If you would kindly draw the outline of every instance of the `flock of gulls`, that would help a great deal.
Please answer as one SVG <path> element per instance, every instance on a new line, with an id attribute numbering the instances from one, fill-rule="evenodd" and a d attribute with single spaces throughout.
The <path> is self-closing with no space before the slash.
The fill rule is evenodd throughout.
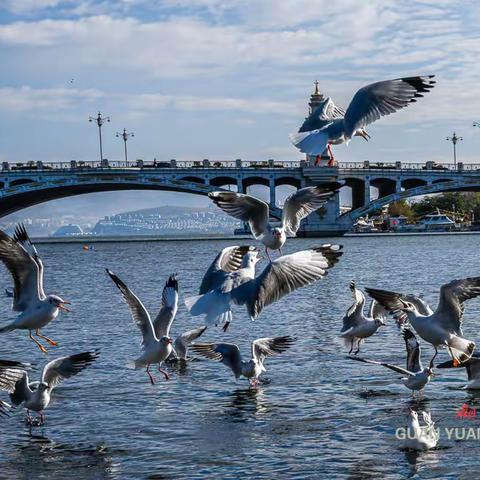
<path id="1" fill-rule="evenodd" d="M 306 287 L 325 277 L 342 257 L 342 246 L 327 244 L 286 255 L 281 250 L 288 237 L 295 236 L 302 219 L 323 206 L 340 189 L 340 182 L 299 189 L 286 200 L 279 225 L 270 223 L 268 204 L 250 195 L 223 191 L 213 192 L 209 196 L 217 206 L 233 217 L 249 224 L 253 237 L 263 244 L 269 263 L 260 274 L 256 275 L 256 265 L 261 258 L 259 248 L 250 245 L 226 247 L 218 254 L 206 271 L 196 294 L 185 298 L 185 304 L 192 317 L 203 317 L 202 325 L 172 338 L 171 329 L 177 313 L 179 299 L 177 275 L 172 274 L 165 283 L 159 312 L 153 320 L 138 296 L 111 269 L 105 271 L 121 293 L 142 336 L 141 351 L 131 364 L 134 369 L 144 369 L 152 386 L 156 381 L 151 369 L 154 365 L 167 381 L 171 377 L 167 371 L 169 362 L 187 362 L 189 350 L 199 355 L 225 364 L 237 379 L 243 375 L 254 388 L 258 383 L 268 357 L 283 353 L 295 343 L 296 339 L 288 335 L 253 340 L 249 357 L 243 356 L 236 343 L 202 343 L 197 341 L 207 329 L 219 327 L 225 332 L 233 322 L 232 305 L 244 305 L 251 319 L 255 320 L 266 307 L 299 288 Z M 462 322 L 466 301 L 480 295 L 480 277 L 455 280 L 441 287 L 439 304 L 434 311 L 420 296 L 370 288 L 364 289 L 372 300 L 365 315 L 365 295 L 352 280 L 350 287 L 354 301 L 345 314 L 339 335 L 345 343 L 349 359 L 384 367 L 402 375 L 402 383 L 416 395 L 422 396 L 424 389 L 434 376 L 434 361 L 440 348 L 446 349 L 452 360 L 437 365 L 438 368 L 465 368 L 468 376 L 467 388 L 480 389 L 480 356 L 475 351 L 475 343 L 462 335 Z M 404 107 L 433 87 L 432 77 L 410 77 L 372 84 L 358 91 L 345 113 L 328 98 L 312 118 L 307 119 L 294 141 L 298 147 L 310 154 L 322 153 L 326 145 L 348 142 L 353 135 L 368 136 L 364 128 L 377 119 Z M 0 258 L 13 278 L 13 310 L 19 314 L 11 323 L 0 328 L 0 334 L 27 329 L 30 338 L 43 353 L 48 354 L 42 340 L 52 348 L 58 344 L 40 332 L 63 311 L 69 312 L 67 301 L 56 295 L 45 293 L 43 283 L 43 263 L 24 226 L 19 223 L 12 237 L 0 230 Z M 60 383 L 76 375 L 94 363 L 100 355 L 99 349 L 53 359 L 44 366 L 39 382 L 30 382 L 28 374 L 31 364 L 10 359 L 0 360 L 0 389 L 10 394 L 10 403 L 0 399 L 0 413 L 6 416 L 18 405 L 27 410 L 27 425 L 41 425 L 53 391 Z M 359 357 L 361 344 L 387 324 L 389 315 L 394 318 L 406 348 L 406 367 Z M 424 449 L 435 447 L 439 440 L 428 412 L 421 412 L 425 426 L 420 426 L 418 412 L 411 410 L 407 424 L 416 435 L 408 440 L 407 448 Z M 417 336 L 435 349 L 426 366 L 422 362 L 422 350 Z M 279 251 L 279 257 L 272 259 L 269 251 Z M 31 412 L 39 413 L 39 417 L 33 419 Z"/>

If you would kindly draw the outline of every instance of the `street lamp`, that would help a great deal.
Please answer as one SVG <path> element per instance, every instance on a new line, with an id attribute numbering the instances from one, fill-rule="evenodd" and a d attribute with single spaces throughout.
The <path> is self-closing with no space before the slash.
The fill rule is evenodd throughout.
<path id="1" fill-rule="evenodd" d="M 456 145 L 458 141 L 462 141 L 464 139 L 461 137 L 457 136 L 455 132 L 452 133 L 454 134 L 450 137 L 446 137 L 447 142 L 448 141 L 451 141 L 453 145 L 454 155 L 454 168 L 456 169 L 457 162 L 456 161 Z"/>
<path id="2" fill-rule="evenodd" d="M 99 134 L 100 154 L 100 161 L 102 162 L 103 158 L 102 143 L 102 129 L 101 131 L 102 125 L 106 122 L 110 122 L 110 117 L 102 117 L 100 112 L 99 111 L 97 117 L 89 117 L 89 122 L 91 122 L 95 121 L 98 126 L 99 130 Z"/>
<path id="3" fill-rule="evenodd" d="M 127 132 L 125 128 L 124 128 L 122 133 L 117 132 L 116 135 L 117 138 L 122 138 L 124 142 L 124 153 L 125 159 L 126 165 L 128 161 L 127 152 L 127 141 L 129 137 L 133 137 L 135 136 L 133 132 Z"/>

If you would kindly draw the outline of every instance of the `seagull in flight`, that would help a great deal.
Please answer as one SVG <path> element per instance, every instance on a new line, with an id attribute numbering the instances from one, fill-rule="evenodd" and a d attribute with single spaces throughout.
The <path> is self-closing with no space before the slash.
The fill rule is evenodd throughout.
<path id="1" fill-rule="evenodd" d="M 57 317 L 60 310 L 70 311 L 65 305 L 70 303 L 56 295 L 46 295 L 43 288 L 43 263 L 34 245 L 31 241 L 24 226 L 21 224 L 16 227 L 14 237 L 10 237 L 4 232 L 0 230 L 0 259 L 12 275 L 14 282 L 14 292 L 12 309 L 20 313 L 18 317 L 10 324 L 0 329 L 0 334 L 18 329 L 24 329 L 29 330 L 29 336 L 43 353 L 48 352 L 39 341 L 31 335 L 34 330 L 37 337 L 44 339 L 52 346 L 57 346 L 56 342 L 40 333 L 40 329 L 44 327 Z"/>
<path id="2" fill-rule="evenodd" d="M 0 388 L 10 393 L 11 402 L 16 406 L 21 405 L 27 410 L 27 424 L 32 426 L 34 422 L 30 414 L 30 410 L 40 414 L 40 425 L 44 424 L 44 411 L 50 403 L 52 390 L 56 387 L 63 381 L 76 375 L 84 369 L 92 364 L 99 356 L 99 351 L 95 350 L 58 358 L 48 363 L 43 370 L 40 382 L 30 382 L 27 371 L 23 370 L 20 378 L 16 380 L 12 379 L 6 384 L 0 384 Z"/>
<path id="3" fill-rule="evenodd" d="M 468 378 L 468 382 L 464 388 L 474 390 L 480 390 L 480 353 L 474 352 L 472 356 L 465 362 L 459 365 L 454 365 L 454 361 L 450 360 L 437 365 L 436 367 L 441 369 L 450 368 L 465 368 L 467 373 Z"/>
<path id="4" fill-rule="evenodd" d="M 162 295 L 162 303 L 160 311 L 153 323 L 147 310 L 141 301 L 127 286 L 118 276 L 106 268 L 106 272 L 118 288 L 130 309 L 133 321 L 140 329 L 142 336 L 142 355 L 134 361 L 134 369 L 146 367 L 146 372 L 153 386 L 155 381 L 150 371 L 150 364 L 158 364 L 158 371 L 164 375 L 165 380 L 169 380 L 170 376 L 166 371 L 161 368 L 162 363 L 169 357 L 173 349 L 172 344 L 172 340 L 169 335 L 170 327 L 176 313 L 176 307 L 173 302 L 178 288 L 176 277 L 174 275 L 170 276 L 164 288 Z"/>
<path id="5" fill-rule="evenodd" d="M 243 360 L 239 347 L 235 344 L 223 343 L 197 343 L 190 348 L 198 354 L 210 359 L 219 361 L 231 369 L 237 380 L 241 375 L 249 380 L 251 386 L 256 386 L 259 381 L 258 379 L 262 372 L 266 371 L 264 364 L 267 357 L 282 353 L 292 346 L 296 339 L 290 336 L 283 336 L 271 338 L 261 338 L 252 342 L 251 347 L 251 360 Z"/>
<path id="6" fill-rule="evenodd" d="M 356 348 L 354 355 L 358 354 L 360 350 L 360 346 L 364 339 L 373 335 L 381 326 L 385 326 L 386 310 L 375 300 L 371 301 L 369 312 L 367 318 L 364 314 L 365 297 L 362 291 L 356 288 L 356 284 L 353 280 L 350 284 L 350 288 L 353 294 L 354 302 L 347 311 L 343 319 L 343 326 L 340 335 L 344 340 L 346 346 L 350 346 L 349 354 L 351 354 L 356 343 Z"/>
<path id="7" fill-rule="evenodd" d="M 330 96 L 320 106 L 315 109 L 300 128 L 298 133 L 290 135 L 291 142 L 302 152 L 314 156 L 321 155 L 327 147 L 332 158 L 330 145 L 348 144 L 354 135 L 368 139 L 368 133 L 363 129 L 382 117 L 393 113 L 416 101 L 435 86 L 434 75 L 407 77 L 373 83 L 359 89 L 353 97 L 346 111 L 335 105 Z"/>
<path id="8" fill-rule="evenodd" d="M 437 352 L 433 355 L 428 367 L 424 367 L 421 361 L 421 349 L 417 339 L 413 332 L 407 328 L 403 332 L 407 355 L 406 369 L 387 363 L 364 359 L 365 358 L 351 356 L 350 359 L 372 364 L 380 365 L 405 376 L 401 381 L 407 388 L 411 390 L 414 398 L 417 391 L 422 395 L 423 390 L 433 376 L 434 365 L 433 363 L 436 356 Z"/>
<path id="9" fill-rule="evenodd" d="M 476 343 L 463 337 L 462 326 L 465 306 L 464 301 L 480 296 L 480 277 L 472 277 L 453 281 L 442 286 L 440 290 L 440 299 L 436 310 L 429 315 L 422 314 L 414 303 L 402 299 L 397 293 L 388 291 L 366 288 L 368 294 L 379 302 L 387 309 L 396 314 L 404 312 L 409 322 L 423 340 L 433 345 L 436 352 L 438 347 L 446 347 L 456 366 L 468 360 L 473 354 Z"/>
<path id="10" fill-rule="evenodd" d="M 250 195 L 232 192 L 225 192 L 219 191 L 209 193 L 209 198 L 220 208 L 232 217 L 248 223 L 252 234 L 256 240 L 260 240 L 264 244 L 266 253 L 270 260 L 269 249 L 278 250 L 282 254 L 281 250 L 288 236 L 295 237 L 302 219 L 325 205 L 329 200 L 343 184 L 336 182 L 332 182 L 300 189 L 288 197 L 283 206 L 281 223 L 273 225 L 269 220 L 269 207 L 267 203 Z"/>
<path id="11" fill-rule="evenodd" d="M 231 304 L 245 305 L 251 319 L 255 320 L 264 308 L 297 289 L 311 284 L 327 275 L 327 270 L 334 266 L 342 255 L 341 246 L 337 245 L 326 244 L 321 246 L 279 257 L 270 263 L 259 276 L 255 278 L 255 267 L 259 259 L 257 249 L 247 246 L 240 247 L 236 246 L 223 249 L 206 272 L 202 282 L 198 296 L 186 298 L 185 303 L 192 316 L 205 315 L 206 325 L 224 323 L 223 331 L 226 331 L 232 319 Z"/>

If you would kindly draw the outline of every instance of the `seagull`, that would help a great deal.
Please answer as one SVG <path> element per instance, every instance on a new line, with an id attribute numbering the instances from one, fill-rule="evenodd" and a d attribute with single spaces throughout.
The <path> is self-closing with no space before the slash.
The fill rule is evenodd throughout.
<path id="1" fill-rule="evenodd" d="M 358 135 L 368 139 L 368 135 L 364 128 L 382 117 L 395 112 L 407 106 L 432 89 L 436 83 L 433 79 L 435 75 L 407 77 L 377 82 L 363 87 L 357 91 L 345 112 L 340 108 L 328 97 L 320 106 L 315 109 L 300 128 L 298 133 L 290 135 L 291 142 L 302 152 L 311 155 L 321 155 L 327 147 L 332 158 L 330 145 L 348 144 L 354 135 Z"/>
<path id="2" fill-rule="evenodd" d="M 465 386 L 464 389 L 480 390 L 480 353 L 474 352 L 470 358 L 465 362 L 459 365 L 454 366 L 454 361 L 450 360 L 437 365 L 436 367 L 441 369 L 448 368 L 457 368 L 461 367 L 466 369 L 468 378 L 468 382 Z"/>
<path id="3" fill-rule="evenodd" d="M 357 347 L 354 355 L 358 354 L 360 350 L 360 344 L 367 338 L 373 335 L 381 326 L 385 326 L 386 312 L 384 308 L 376 301 L 372 300 L 367 318 L 364 314 L 365 296 L 360 290 L 356 288 L 356 284 L 353 280 L 350 284 L 350 288 L 353 294 L 354 302 L 347 311 L 343 319 L 343 326 L 340 335 L 345 341 L 346 346 L 350 346 L 349 354 L 351 354 L 356 343 Z"/>
<path id="4" fill-rule="evenodd" d="M 272 226 L 269 221 L 269 208 L 268 204 L 250 195 L 232 192 L 225 192 L 219 191 L 209 193 L 209 198 L 220 208 L 232 217 L 248 223 L 253 237 L 264 244 L 266 253 L 270 260 L 268 249 L 278 250 L 282 254 L 281 250 L 288 236 L 295 237 L 302 219 L 306 218 L 309 214 L 324 206 L 327 202 L 343 184 L 336 182 L 332 182 L 300 189 L 288 197 L 283 206 L 281 223 Z"/>
<path id="5" fill-rule="evenodd" d="M 433 363 L 436 356 L 437 352 L 433 355 L 428 367 L 423 367 L 421 360 L 421 349 L 417 339 L 413 332 L 406 328 L 403 332 L 403 337 L 405 342 L 407 353 L 407 358 L 406 369 L 390 364 L 352 356 L 348 358 L 366 363 L 374 364 L 383 366 L 406 376 L 402 379 L 402 383 L 411 391 L 414 398 L 417 391 L 421 394 L 424 388 L 429 382 L 433 375 L 434 364 Z"/>
<path id="6" fill-rule="evenodd" d="M 438 445 L 439 437 L 439 433 L 435 428 L 435 424 L 431 419 L 430 413 L 422 411 L 422 416 L 426 426 L 420 426 L 419 420 L 417 412 L 411 409 L 407 422 L 407 429 L 406 436 L 403 447 L 412 450 L 425 451 L 434 448 Z"/>
<path id="7" fill-rule="evenodd" d="M 210 359 L 220 361 L 232 370 L 237 380 L 242 375 L 249 380 L 251 385 L 256 386 L 259 382 L 258 378 L 265 370 L 264 363 L 267 357 L 282 353 L 292 346 L 296 339 L 290 336 L 280 336 L 282 337 L 266 338 L 257 339 L 251 343 L 251 352 L 252 358 L 247 361 L 243 360 L 239 348 L 236 344 L 222 343 L 197 343 L 191 347 L 196 353 Z"/>
<path id="8" fill-rule="evenodd" d="M 475 348 L 475 343 L 463 337 L 462 326 L 465 301 L 480 295 L 480 277 L 472 277 L 453 281 L 442 286 L 440 290 L 440 299 L 437 309 L 429 315 L 421 314 L 414 303 L 402 299 L 397 293 L 367 288 L 366 290 L 370 296 L 378 301 L 386 308 L 394 313 L 405 312 L 409 322 L 422 339 L 433 345 L 436 352 L 438 347 L 442 346 L 447 348 L 456 365 L 464 362 L 470 358 Z"/>
<path id="9" fill-rule="evenodd" d="M 120 291 L 125 301 L 130 308 L 133 321 L 139 328 L 142 334 L 142 344 L 143 352 L 141 356 L 134 361 L 134 369 L 146 367 L 146 372 L 149 377 L 151 384 L 154 385 L 155 381 L 149 369 L 151 364 L 158 364 L 158 371 L 163 374 L 166 381 L 170 378 L 167 372 L 162 369 L 161 365 L 169 356 L 173 350 L 171 337 L 168 334 L 173 318 L 171 315 L 173 309 L 172 305 L 167 305 L 163 303 L 171 301 L 172 295 L 170 289 L 178 289 L 175 277 L 171 276 L 165 285 L 162 297 L 162 306 L 158 316 L 154 323 L 152 323 L 151 317 L 141 301 L 127 286 L 118 276 L 108 269 L 105 270 Z M 162 332 L 162 336 L 158 337 L 155 331 Z"/>
<path id="10" fill-rule="evenodd" d="M 255 320 L 264 308 L 297 289 L 311 284 L 327 275 L 327 270 L 337 263 L 342 254 L 340 245 L 325 244 L 321 246 L 279 257 L 270 263 L 259 276 L 255 278 L 255 265 L 260 260 L 257 249 L 247 246 L 240 247 L 236 246 L 223 249 L 206 272 L 200 288 L 200 295 L 186 298 L 185 303 L 192 316 L 206 315 L 206 325 L 224 323 L 223 331 L 226 331 L 232 319 L 231 304 L 245 305 L 251 319 Z"/>
<path id="11" fill-rule="evenodd" d="M 70 311 L 65 305 L 70 303 L 55 295 L 46 295 L 43 288 L 43 263 L 28 235 L 24 226 L 21 224 L 16 227 L 14 237 L 10 237 L 4 232 L 0 230 L 0 259 L 12 275 L 14 282 L 14 293 L 12 309 L 21 313 L 12 323 L 0 329 L 0 334 L 17 329 L 24 329 L 29 330 L 29 336 L 43 353 L 48 352 L 39 341 L 32 336 L 33 330 L 38 337 L 43 339 L 55 347 L 58 343 L 40 334 L 40 329 L 44 327 L 58 316 L 60 310 Z"/>
<path id="12" fill-rule="evenodd" d="M 187 359 L 187 353 L 189 348 L 195 340 L 199 338 L 206 330 L 208 326 L 203 326 L 198 328 L 187 331 L 178 336 L 175 341 L 173 347 L 176 358 L 182 362 L 185 362 Z"/>
<path id="13" fill-rule="evenodd" d="M 29 382 L 28 372 L 24 369 L 20 378 L 14 381 L 13 379 L 6 385 L 0 385 L 0 388 L 10 393 L 10 399 L 15 406 L 22 405 L 27 411 L 27 424 L 32 425 L 34 421 L 30 415 L 30 411 L 34 411 L 40 413 L 40 426 L 44 423 L 45 418 L 44 411 L 49 405 L 53 389 L 66 379 L 71 378 L 90 365 L 99 357 L 99 351 L 95 350 L 58 358 L 46 364 L 43 370 L 40 382 Z"/>

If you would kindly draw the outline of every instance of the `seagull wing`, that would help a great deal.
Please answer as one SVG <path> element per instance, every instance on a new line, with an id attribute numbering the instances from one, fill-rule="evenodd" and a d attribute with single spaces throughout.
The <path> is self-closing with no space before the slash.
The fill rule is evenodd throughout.
<path id="1" fill-rule="evenodd" d="M 343 325 L 341 333 L 343 333 L 354 327 L 358 326 L 362 321 L 364 304 L 365 304 L 365 298 L 361 290 L 357 289 L 354 280 L 350 284 L 350 289 L 352 293 L 354 299 L 354 303 L 350 306 L 345 315 L 343 319 Z"/>
<path id="2" fill-rule="evenodd" d="M 260 276 L 244 283 L 231 291 L 231 298 L 238 304 L 246 304 L 248 312 L 252 319 L 256 319 L 264 307 L 278 300 L 289 293 L 299 288 L 304 287 L 322 278 L 327 274 L 327 270 L 335 265 L 342 254 L 341 246 L 327 244 L 320 247 L 294 253 L 277 258 L 266 267 Z"/>
<path id="3" fill-rule="evenodd" d="M 386 320 L 388 313 L 384 306 L 383 306 L 378 302 L 376 300 L 372 299 L 369 310 L 369 315 L 368 313 L 369 318 L 376 319 Z"/>
<path id="4" fill-rule="evenodd" d="M 58 358 L 48 363 L 43 369 L 41 381 L 49 385 L 49 390 L 51 391 L 63 381 L 76 375 L 97 360 L 100 351 L 95 350 Z"/>
<path id="5" fill-rule="evenodd" d="M 474 277 L 456 280 L 442 286 L 440 292 L 440 299 L 439 304 L 435 313 L 441 318 L 443 326 L 450 331 L 461 332 L 465 301 L 476 297 L 480 295 L 480 277 Z"/>
<path id="6" fill-rule="evenodd" d="M 327 97 L 324 102 L 317 106 L 305 120 L 298 131 L 301 132 L 311 132 L 309 131 L 320 129 L 336 119 L 343 118 L 345 114 L 344 110 L 336 105 L 330 97 Z"/>
<path id="7" fill-rule="evenodd" d="M 26 373 L 26 372 L 20 363 L 19 366 L 4 366 L 0 367 L 0 390 L 3 390 L 12 393 L 14 392 L 16 383 L 22 379 Z"/>
<path id="8" fill-rule="evenodd" d="M 242 263 L 244 256 L 250 251 L 256 250 L 256 248 L 251 246 L 232 246 L 223 249 L 217 256 L 203 277 L 199 291 L 199 295 L 202 295 L 220 286 L 229 274 L 239 269 Z"/>
<path id="9" fill-rule="evenodd" d="M 250 195 L 232 192 L 211 192 L 208 195 L 217 206 L 231 216 L 244 222 L 248 222 L 253 236 L 257 239 L 264 233 L 268 225 L 269 217 L 269 208 L 266 203 Z"/>
<path id="10" fill-rule="evenodd" d="M 403 330 L 402 335 L 404 339 L 406 347 L 407 354 L 407 358 L 406 367 L 408 371 L 414 372 L 418 372 L 424 369 L 421 360 L 421 349 L 416 336 L 410 329 L 407 328 Z"/>
<path id="11" fill-rule="evenodd" d="M 107 273 L 118 288 L 122 294 L 123 297 L 130 309 L 133 321 L 140 329 L 142 336 L 142 344 L 144 347 L 158 340 L 156 336 L 150 316 L 140 299 L 132 292 L 120 278 L 110 270 L 106 269 Z"/>
<path id="12" fill-rule="evenodd" d="M 480 379 L 480 354 L 474 351 L 474 354 L 466 361 L 462 363 L 459 363 L 453 360 L 449 360 L 440 364 L 436 365 L 436 368 L 444 369 L 445 368 L 466 368 L 469 381 L 476 380 Z"/>
<path id="13" fill-rule="evenodd" d="M 174 345 L 174 349 L 177 356 L 182 359 L 185 359 L 187 354 L 188 349 L 194 340 L 198 339 L 206 330 L 208 327 L 204 326 L 198 328 L 187 331 L 178 336 L 175 341 Z"/>
<path id="14" fill-rule="evenodd" d="M 423 93 L 430 91 L 434 85 L 433 75 L 428 76 L 421 76 L 400 78 L 391 80 L 377 82 L 366 86 L 357 91 L 348 107 L 344 117 L 345 128 L 347 137 L 351 137 L 357 130 L 366 126 L 385 116 L 395 112 L 407 106 L 411 103 L 416 101 L 418 97 L 423 97 Z"/>
<path id="15" fill-rule="evenodd" d="M 265 360 L 268 356 L 276 355 L 284 352 L 293 345 L 296 340 L 295 338 L 287 335 L 288 336 L 284 336 L 269 338 L 263 338 L 257 339 L 252 342 L 251 348 L 252 358 L 258 361 L 262 368 Z"/>
<path id="16" fill-rule="evenodd" d="M 240 350 L 236 344 L 220 343 L 215 344 L 211 343 L 200 343 L 192 345 L 191 349 L 198 354 L 210 359 L 219 361 L 229 367 L 233 372 L 236 378 L 239 378 L 242 372 L 242 360 Z"/>
<path id="17" fill-rule="evenodd" d="M 162 301 L 160 310 L 153 323 L 155 334 L 159 340 L 162 336 L 169 336 L 170 329 L 177 312 L 178 306 L 178 282 L 175 274 L 170 276 L 165 285 L 162 294 Z"/>
<path id="18" fill-rule="evenodd" d="M 325 205 L 331 197 L 335 195 L 337 189 L 341 187 L 342 183 L 332 182 L 333 183 L 310 187 L 306 187 L 298 190 L 287 198 L 284 204 L 282 215 L 282 225 L 288 235 L 295 236 L 300 226 L 300 222 L 311 213 Z"/>
<path id="19" fill-rule="evenodd" d="M 14 282 L 14 295 L 12 308 L 16 311 L 23 311 L 31 305 L 36 303 L 39 299 L 44 298 L 43 290 L 40 292 L 40 274 L 38 264 L 19 242 L 10 237 L 4 232 L 0 230 L 0 259 L 9 271 L 13 278 Z"/>
<path id="20" fill-rule="evenodd" d="M 415 375 L 411 372 L 400 367 L 390 364 L 366 359 L 359 357 L 349 356 L 348 358 L 352 360 L 360 361 L 366 363 L 380 365 L 385 367 L 398 373 L 409 376 Z"/>

